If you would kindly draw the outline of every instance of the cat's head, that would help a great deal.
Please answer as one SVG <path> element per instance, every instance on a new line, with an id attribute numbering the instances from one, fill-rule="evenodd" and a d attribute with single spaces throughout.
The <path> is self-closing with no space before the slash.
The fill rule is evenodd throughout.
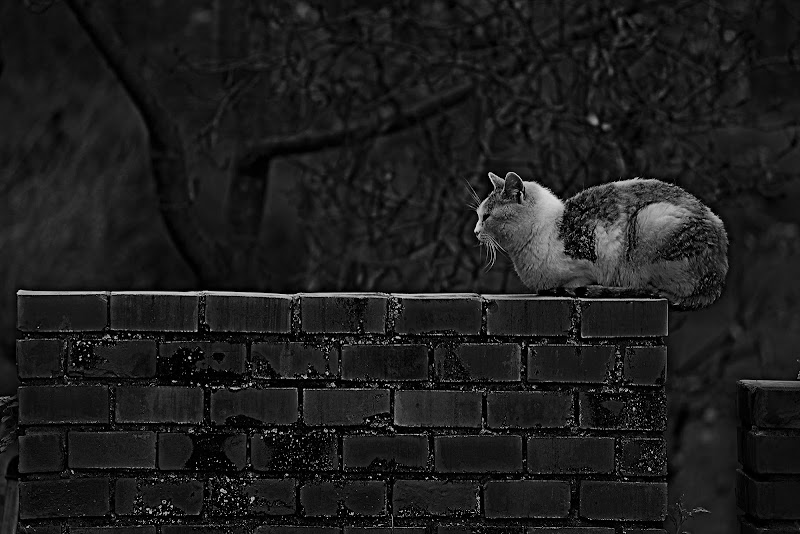
<path id="1" fill-rule="evenodd" d="M 483 243 L 502 245 L 507 238 L 522 221 L 530 209 L 529 202 L 529 195 L 521 178 L 515 172 L 509 172 L 504 179 L 490 172 L 489 177 L 494 187 L 492 192 L 477 206 L 478 221 L 474 229 L 476 237 Z"/>

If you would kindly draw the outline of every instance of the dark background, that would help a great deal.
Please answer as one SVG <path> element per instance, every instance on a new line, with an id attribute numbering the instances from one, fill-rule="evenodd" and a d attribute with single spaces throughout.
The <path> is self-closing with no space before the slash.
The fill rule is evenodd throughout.
<path id="1" fill-rule="evenodd" d="M 724 219 L 731 240 L 729 277 L 723 298 L 706 311 L 671 315 L 668 444 L 671 500 L 711 510 L 689 524 L 696 533 L 727 534 L 736 530 L 733 490 L 736 456 L 733 390 L 737 378 L 795 379 L 800 369 L 800 208 L 800 156 L 796 149 L 800 99 L 797 63 L 800 8 L 792 1 L 445 0 L 380 2 L 363 0 L 195 0 L 80 1 L 56 2 L 8 0 L 0 8 L 0 394 L 14 393 L 15 290 L 20 289 L 220 289 L 283 292 L 340 290 L 518 292 L 524 290 L 505 258 L 485 273 L 486 252 L 475 247 L 467 181 L 484 197 L 489 188 L 488 171 L 538 180 L 563 197 L 604 181 L 637 176 L 655 177 L 679 184 L 708 203 Z"/>

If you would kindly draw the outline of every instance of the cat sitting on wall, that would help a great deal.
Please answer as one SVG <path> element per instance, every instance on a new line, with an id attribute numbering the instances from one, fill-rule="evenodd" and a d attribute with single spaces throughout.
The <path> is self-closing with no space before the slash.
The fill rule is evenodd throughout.
<path id="1" fill-rule="evenodd" d="M 709 306 L 721 295 L 728 267 L 727 255 L 728 239 L 722 221 L 703 203 L 680 187 L 654 179 L 630 179 L 591 187 L 564 201 L 536 182 L 523 182 L 517 174 L 510 172 L 503 179 L 489 172 L 494 189 L 477 207 L 478 221 L 474 230 L 479 241 L 488 246 L 493 258 L 498 248 L 508 254 L 522 282 L 530 289 L 537 292 L 567 290 L 580 295 L 657 296 L 665 298 L 677 309 L 696 309 Z"/>

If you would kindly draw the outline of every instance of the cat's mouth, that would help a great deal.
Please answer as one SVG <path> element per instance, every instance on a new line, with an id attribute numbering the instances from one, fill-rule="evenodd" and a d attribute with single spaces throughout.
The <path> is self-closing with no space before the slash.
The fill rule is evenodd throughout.
<path id="1" fill-rule="evenodd" d="M 495 238 L 482 230 L 476 232 L 476 236 L 479 242 L 479 244 L 486 247 L 487 260 L 487 264 L 484 271 L 488 271 L 492 268 L 496 261 L 498 251 L 505 253 L 505 251 L 501 245 L 497 242 Z"/>

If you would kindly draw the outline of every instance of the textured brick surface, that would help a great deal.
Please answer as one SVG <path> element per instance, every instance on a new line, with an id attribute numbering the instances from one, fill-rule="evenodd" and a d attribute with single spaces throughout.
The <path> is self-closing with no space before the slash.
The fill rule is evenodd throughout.
<path id="1" fill-rule="evenodd" d="M 76 385 L 74 386 L 23 386 L 18 389 L 20 424 L 53 424 L 76 423 L 109 423 L 109 394 L 107 386 L 88 386 Z"/>
<path id="2" fill-rule="evenodd" d="M 253 343 L 251 349 L 251 356 L 254 376 L 261 378 L 328 378 L 336 375 L 338 365 L 335 352 L 328 353 L 320 348 L 301 342 L 290 342 L 278 343 L 266 342 L 264 343 Z"/>
<path id="3" fill-rule="evenodd" d="M 612 473 L 614 469 L 615 441 L 614 437 L 529 437 L 527 445 L 527 468 L 530 473 L 557 474 L 577 474 L 596 473 L 601 474 Z"/>
<path id="4" fill-rule="evenodd" d="M 634 385 L 663 385 L 666 379 L 667 365 L 667 346 L 636 347 L 627 347 L 624 353 L 623 360 L 623 378 L 624 382 Z"/>
<path id="5" fill-rule="evenodd" d="M 740 470 L 737 473 L 736 495 L 737 506 L 751 517 L 763 520 L 800 520 L 800 478 L 796 477 L 790 479 L 758 480 Z"/>
<path id="6" fill-rule="evenodd" d="M 246 480 L 226 478 L 219 478 L 211 480 L 209 491 L 210 497 L 209 514 L 213 516 L 230 517 L 253 516 L 282 516 L 295 514 L 296 508 L 296 501 L 295 496 L 296 480 L 291 478 Z"/>
<path id="7" fill-rule="evenodd" d="M 613 375 L 615 347 L 611 346 L 541 345 L 533 345 L 528 347 L 528 380 L 538 382 L 590 382 L 601 383 L 607 381 Z"/>
<path id="8" fill-rule="evenodd" d="M 195 383 L 199 381 L 217 381 L 227 379 L 235 379 L 241 376 L 246 370 L 246 346 L 242 343 L 176 341 L 161 343 L 159 349 L 158 372 L 159 377 L 177 382 Z"/>
<path id="9" fill-rule="evenodd" d="M 203 503 L 204 482 L 197 480 L 150 480 L 131 478 L 118 478 L 115 484 L 115 513 L 122 515 L 144 515 L 155 516 L 162 515 L 166 512 L 188 516 L 201 514 Z"/>
<path id="10" fill-rule="evenodd" d="M 759 474 L 800 474 L 800 435 L 777 431 L 766 432 L 762 431 L 745 431 L 739 430 L 739 460 L 748 472 Z"/>
<path id="11" fill-rule="evenodd" d="M 305 515 L 310 516 L 337 516 L 341 508 L 344 514 L 360 516 L 374 516 L 383 515 L 386 511 L 386 483 L 382 481 L 344 481 L 335 483 L 331 482 L 311 483 L 304 485 L 300 490 L 300 499 Z"/>
<path id="12" fill-rule="evenodd" d="M 616 519 L 636 521 L 662 521 L 666 518 L 667 506 L 667 483 L 645 482 L 585 481 L 580 484 L 579 494 L 580 498 L 579 516 L 589 519 L 606 520 Z"/>
<path id="13" fill-rule="evenodd" d="M 740 517 L 741 530 L 737 532 L 740 534 L 796 534 L 800 530 L 794 522 L 790 522 L 787 524 L 776 524 L 772 523 L 767 526 L 754 524 L 743 517 Z"/>
<path id="14" fill-rule="evenodd" d="M 651 329 L 662 319 L 663 302 L 517 296 L 340 294 L 282 295 L 210 292 L 109 294 L 101 330 L 40 330 L 19 332 L 22 519 L 19 532 L 105 534 L 385 533 L 399 531 L 416 534 L 666 534 L 659 528 L 666 506 L 666 417 L 664 340 Z M 797 429 L 791 428 L 797 409 L 788 385 L 747 386 L 740 397 L 748 418 L 739 435 L 740 458 L 752 477 L 740 482 L 740 501 L 776 515 L 774 496 L 800 494 L 792 485 Z M 795 521 L 781 516 L 756 522 L 771 529 Z M 77 309 L 61 309 L 66 317 L 84 314 Z"/>
<path id="15" fill-rule="evenodd" d="M 16 341 L 16 354 L 18 375 L 21 379 L 36 378 L 47 378 L 61 375 L 63 372 L 61 368 L 61 354 L 63 342 L 57 339 L 30 339 Z"/>
<path id="16" fill-rule="evenodd" d="M 226 424 L 235 425 L 263 425 L 272 424 L 285 425 L 293 423 L 298 420 L 298 394 L 296 388 L 269 388 L 263 389 L 246 388 L 242 389 L 221 389 L 213 392 L 211 396 L 211 419 L 213 423 L 220 425 Z"/>
<path id="17" fill-rule="evenodd" d="M 435 468 L 437 472 L 454 473 L 477 472 L 520 472 L 522 468 L 522 437 L 513 435 L 500 435 L 496 436 L 442 436 L 434 438 L 434 450 Z"/>
<path id="18" fill-rule="evenodd" d="M 488 426 L 494 428 L 558 428 L 568 426 L 573 418 L 573 400 L 572 393 L 568 391 L 550 391 L 546 392 L 532 391 L 521 391 L 498 392 L 487 393 L 487 414 Z"/>
<path id="19" fill-rule="evenodd" d="M 346 380 L 362 380 L 413 381 L 426 380 L 428 376 L 428 348 L 422 344 L 390 345 L 364 344 L 366 345 L 343 345 L 341 356 L 342 378 Z"/>
<path id="20" fill-rule="evenodd" d="M 87 341 L 74 341 L 68 345 L 67 373 L 72 376 L 92 378 L 107 377 L 132 378 L 150 378 L 156 375 L 156 342 L 152 340 L 131 340 L 111 343 L 102 342 L 98 343 Z"/>
<path id="21" fill-rule="evenodd" d="M 19 330 L 30 332 L 81 331 L 101 331 L 107 326 L 108 294 L 104 292 L 47 292 L 19 290 L 17 294 L 17 326 Z"/>
<path id="22" fill-rule="evenodd" d="M 193 332 L 198 330 L 199 322 L 199 293 L 149 292 L 115 292 L 110 295 L 110 326 L 112 330 L 157 331 Z"/>
<path id="23" fill-rule="evenodd" d="M 565 298 L 543 297 L 528 295 L 485 295 L 484 298 L 488 301 L 487 314 L 487 334 L 492 335 L 544 336 L 567 336 L 571 326 L 571 319 L 572 299 Z"/>
<path id="24" fill-rule="evenodd" d="M 59 432 L 29 432 L 19 437 L 19 472 L 24 473 L 56 472 L 64 469 L 65 461 L 63 449 L 64 438 Z"/>
<path id="25" fill-rule="evenodd" d="M 800 381 L 776 381 L 742 380 L 738 382 L 738 394 L 737 401 L 739 416 L 743 426 L 751 425 L 766 428 L 800 429 Z"/>
<path id="26" fill-rule="evenodd" d="M 274 471 L 282 473 L 293 471 L 304 471 L 309 472 L 330 471 L 338 468 L 337 443 L 336 436 L 329 432 L 310 432 L 301 434 L 289 433 L 276 433 L 272 432 L 251 437 L 251 460 L 253 468 L 258 471 Z"/>
<path id="27" fill-rule="evenodd" d="M 623 438 L 621 441 L 619 467 L 620 474 L 624 476 L 667 476 L 667 464 L 666 441 L 660 438 Z"/>
<path id="28" fill-rule="evenodd" d="M 484 489 L 485 509 L 486 516 L 490 518 L 528 518 L 545 517 L 552 518 L 567 517 L 570 509 L 570 484 L 566 481 L 529 481 L 495 481 L 487 482 Z"/>
<path id="29" fill-rule="evenodd" d="M 402 334 L 444 333 L 471 334 L 479 334 L 482 320 L 482 301 L 478 295 L 470 294 L 423 294 L 417 295 L 405 294 L 396 296 L 401 309 L 396 319 L 395 332 Z"/>
<path id="30" fill-rule="evenodd" d="M 458 345 L 448 344 L 439 344 L 434 351 L 436 379 L 443 381 L 520 381 L 521 349 L 518 344 L 505 343 L 501 344 L 479 344 L 469 343 Z"/>
<path id="31" fill-rule="evenodd" d="M 73 469 L 112 468 L 155 468 L 156 436 L 155 432 L 138 431 L 90 432 L 68 432 L 68 466 Z"/>
<path id="32" fill-rule="evenodd" d="M 309 425 L 364 425 L 379 415 L 388 414 L 390 410 L 390 391 L 383 389 L 350 389 L 339 388 L 335 389 L 308 389 L 303 391 L 303 421 Z"/>
<path id="33" fill-rule="evenodd" d="M 202 421 L 203 415 L 203 388 L 195 387 L 163 386 L 121 386 L 116 388 L 116 421 L 123 423 L 198 423 Z"/>
<path id="34" fill-rule="evenodd" d="M 461 515 L 467 513 L 474 513 L 478 511 L 478 484 L 474 482 L 458 481 L 414 480 L 399 480 L 394 483 L 393 492 L 393 508 L 395 515 L 404 516 L 416 516 L 420 515 L 443 516 Z"/>
<path id="35" fill-rule="evenodd" d="M 291 296 L 278 294 L 256 293 L 204 292 L 206 306 L 205 313 L 205 321 L 211 332 L 251 332 L 274 333 L 287 333 L 291 331 Z"/>
<path id="36" fill-rule="evenodd" d="M 480 392 L 470 391 L 429 391 L 425 390 L 411 391 L 400 390 L 395 392 L 395 424 L 402 426 L 419 427 L 423 426 L 438 427 L 480 427 L 481 423 L 482 396 Z"/>
<path id="37" fill-rule="evenodd" d="M 427 435 L 422 434 L 413 434 L 409 435 L 392 435 L 388 436 L 370 435 L 364 435 L 344 436 L 343 441 L 343 461 L 345 469 L 395 470 L 399 468 L 420 469 L 426 466 L 429 452 Z"/>
<path id="38" fill-rule="evenodd" d="M 247 436 L 243 434 L 213 433 L 199 433 L 163 432 L 158 434 L 158 468 L 162 470 L 212 470 L 220 472 L 237 471 L 244 469 L 246 465 L 246 456 Z"/>
<path id="39" fill-rule="evenodd" d="M 36 519 L 40 518 L 104 516 L 110 512 L 109 503 L 109 482 L 107 478 L 83 478 L 79 479 L 23 481 L 19 485 L 19 496 L 20 502 L 19 515 L 20 519 Z"/>
<path id="40" fill-rule="evenodd" d="M 625 393 L 580 392 L 579 397 L 579 423 L 581 428 L 599 429 L 646 430 L 663 431 L 666 427 L 666 398 L 663 391 L 637 391 Z"/>
<path id="41" fill-rule="evenodd" d="M 379 294 L 355 293 L 351 294 L 341 293 L 317 293 L 300 295 L 301 321 L 301 328 L 303 332 L 314 333 L 384 333 L 385 329 L 387 305 L 387 296 Z"/>
<path id="42" fill-rule="evenodd" d="M 582 338 L 655 337 L 666 336 L 668 332 L 668 302 L 664 299 L 580 299 L 581 313 L 581 329 L 580 334 Z"/>

